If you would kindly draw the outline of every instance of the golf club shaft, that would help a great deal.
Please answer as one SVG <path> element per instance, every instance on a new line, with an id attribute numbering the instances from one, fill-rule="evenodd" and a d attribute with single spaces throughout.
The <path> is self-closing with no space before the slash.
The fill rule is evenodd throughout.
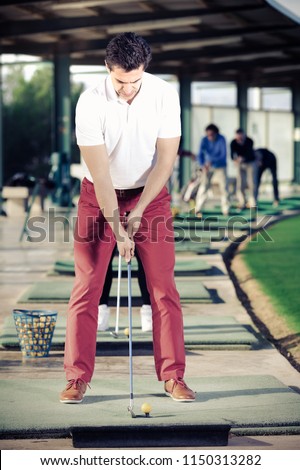
<path id="1" fill-rule="evenodd" d="M 121 267 L 122 259 L 122 258 L 120 254 L 119 253 L 118 264 L 118 275 L 117 294 L 117 299 L 116 316 L 115 333 L 118 334 L 119 329 L 119 325 L 120 307 L 120 293 L 121 279 L 122 265 Z"/>
<path id="2" fill-rule="evenodd" d="M 133 409 L 133 398 L 134 400 L 133 391 L 133 364 L 132 343 L 132 293 L 131 272 L 131 261 L 129 261 L 128 264 L 128 309 L 129 331 L 129 364 L 130 386 L 130 409 Z"/>

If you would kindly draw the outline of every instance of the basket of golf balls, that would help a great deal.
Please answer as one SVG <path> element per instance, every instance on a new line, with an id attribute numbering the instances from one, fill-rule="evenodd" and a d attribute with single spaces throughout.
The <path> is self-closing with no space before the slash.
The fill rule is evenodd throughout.
<path id="1" fill-rule="evenodd" d="M 18 337 L 20 347 L 23 356 L 30 357 L 44 357 L 49 355 L 52 340 L 57 318 L 57 312 L 48 310 L 25 310 L 13 309 L 13 315 Z"/>

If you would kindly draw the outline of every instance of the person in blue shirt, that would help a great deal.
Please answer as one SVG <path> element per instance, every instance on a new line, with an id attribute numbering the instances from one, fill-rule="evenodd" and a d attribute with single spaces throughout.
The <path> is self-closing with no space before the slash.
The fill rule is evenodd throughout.
<path id="1" fill-rule="evenodd" d="M 223 215 L 228 215 L 229 211 L 229 206 L 227 186 L 227 149 L 225 137 L 220 134 L 218 127 L 214 124 L 210 124 L 205 128 L 206 135 L 202 138 L 198 155 L 198 162 L 202 171 L 201 182 L 197 194 L 195 204 L 195 211 L 198 217 L 202 216 L 201 211 L 208 196 L 208 192 L 211 186 L 212 176 L 217 183 L 218 181 L 221 199 L 221 207 Z"/>

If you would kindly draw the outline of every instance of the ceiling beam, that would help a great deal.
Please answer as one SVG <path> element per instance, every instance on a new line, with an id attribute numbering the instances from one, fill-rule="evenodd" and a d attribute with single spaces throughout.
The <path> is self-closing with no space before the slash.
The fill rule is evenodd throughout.
<path id="1" fill-rule="evenodd" d="M 191 10 L 187 9 L 177 10 L 162 11 L 150 13 L 126 14 L 121 15 L 111 14 L 106 14 L 95 17 L 95 16 L 74 17 L 74 18 L 64 17 L 52 18 L 45 20 L 6 21 L 1 23 L 0 34 L 1 38 L 32 34 L 46 33 L 61 31 L 65 31 L 83 28 L 94 27 L 100 26 L 104 28 L 108 28 L 112 25 L 123 25 L 126 31 L 126 25 L 137 22 L 145 22 L 168 19 L 182 18 L 222 14 L 229 12 L 240 11 L 247 11 L 256 10 L 269 7 L 267 5 L 258 3 L 252 4 L 247 4 L 236 7 L 215 7 L 207 9 L 200 8 Z"/>
<path id="2" fill-rule="evenodd" d="M 154 53 L 154 58 L 155 62 L 173 60 L 177 60 L 194 58 L 198 58 L 200 62 L 207 61 L 211 59 L 227 59 L 225 58 L 244 55 L 244 62 L 248 60 L 246 56 L 257 54 L 274 53 L 278 53 L 278 55 L 282 52 L 287 53 L 292 50 L 297 51 L 298 50 L 300 55 L 300 44 L 273 45 L 263 46 L 259 44 L 251 44 L 240 46 L 223 48 L 214 46 L 210 46 L 191 50 L 185 49 L 180 50 L 180 48 L 174 51 L 158 52 Z"/>
<path id="3" fill-rule="evenodd" d="M 299 65 L 299 59 L 295 58 L 278 57 L 278 58 L 273 57 L 271 58 L 264 57 L 253 60 L 249 62 L 235 60 L 226 64 L 226 72 L 230 71 L 234 71 L 234 73 L 241 74 L 247 76 L 252 76 L 258 68 L 261 71 L 268 67 L 282 67 L 292 65 Z M 210 74 L 220 70 L 224 70 L 224 64 L 199 64 L 199 69 L 202 68 L 203 72 L 207 72 Z"/>
<path id="4" fill-rule="evenodd" d="M 299 61 L 300 55 L 300 45 L 296 44 L 288 44 L 284 46 L 272 45 L 266 46 L 262 46 L 258 44 L 254 44 L 241 47 L 230 47 L 222 48 L 214 46 L 210 46 L 197 49 L 187 49 L 162 52 L 157 52 L 153 54 L 152 63 L 158 66 L 161 63 L 176 61 L 182 61 L 186 67 L 194 67 L 197 62 L 200 66 L 205 65 L 230 68 L 233 58 L 244 57 L 240 61 L 246 68 L 248 65 L 247 63 L 250 59 L 250 66 L 256 60 L 255 56 L 259 57 L 264 56 L 266 61 L 268 54 L 273 56 L 274 61 L 282 57 L 281 53 L 294 59 Z M 105 50 L 101 50 L 98 54 L 89 56 L 88 54 L 85 54 L 86 65 L 89 65 L 91 57 L 101 62 L 105 59 Z M 213 63 L 213 61 L 220 59 L 220 62 Z"/>
<path id="5" fill-rule="evenodd" d="M 243 28 L 235 28 L 228 31 L 210 30 L 202 32 L 184 33 L 172 33 L 157 34 L 147 37 L 147 41 L 150 45 L 173 44 L 179 51 L 181 44 L 186 44 L 190 41 L 212 40 L 216 39 L 220 40 L 224 37 L 224 40 L 237 36 L 249 36 L 256 35 L 260 33 L 276 33 L 298 28 L 300 33 L 300 26 L 295 24 L 291 26 L 285 25 L 261 25 L 257 26 L 249 26 L 247 29 Z M 53 42 L 45 43 L 30 41 L 19 40 L 15 44 L 9 45 L 0 45 L 0 53 L 19 53 L 42 56 L 61 52 L 70 53 L 97 50 L 95 51 L 105 50 L 109 39 L 81 40 L 75 39 L 71 37 L 67 37 L 64 39 L 54 37 Z"/>
<path id="6" fill-rule="evenodd" d="M 15 0 L 13 1 L 1 0 L 1 7 L 4 6 L 16 6 L 26 4 L 32 4 L 45 3 L 45 0 L 32 0 L 34 1 L 26 0 Z"/>
<path id="7" fill-rule="evenodd" d="M 189 41 L 223 39 L 225 40 L 237 36 L 247 36 L 256 35 L 260 33 L 276 33 L 287 30 L 298 29 L 300 34 L 300 26 L 296 24 L 291 27 L 290 25 L 265 25 L 261 24 L 254 26 L 250 26 L 247 28 L 233 28 L 228 31 L 226 30 L 209 30 L 201 32 L 199 31 L 191 33 L 171 33 L 155 34 L 147 37 L 147 42 L 152 46 L 156 45 L 160 46 L 163 44 L 174 44 L 179 51 L 182 44 L 188 43 Z M 75 51 L 94 50 L 104 49 L 108 42 L 106 38 L 105 40 L 95 40 L 81 41 L 74 44 L 74 40 L 70 44 L 70 51 L 75 52 Z"/>
<path id="8" fill-rule="evenodd" d="M 77 8 L 81 7 L 84 8 L 92 6 L 106 6 L 112 4 L 121 4 L 128 3 L 129 0 L 97 0 L 99 1 L 91 0 L 58 0 L 54 1 L 40 0 L 11 0 L 13 1 L 5 0 L 1 0 L 1 6 L 17 6 L 25 4 L 43 4 L 49 6 L 55 10 L 66 8 L 70 6 L 73 8 Z M 138 2 L 142 0 L 130 0 L 130 2 Z"/>

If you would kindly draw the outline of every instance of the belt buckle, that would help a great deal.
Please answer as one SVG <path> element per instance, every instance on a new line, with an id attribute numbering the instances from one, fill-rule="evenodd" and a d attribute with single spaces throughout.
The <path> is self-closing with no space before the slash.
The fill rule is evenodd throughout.
<path id="1" fill-rule="evenodd" d="M 126 190 L 122 189 L 120 190 L 119 191 L 119 197 L 121 198 L 125 197 L 125 191 Z"/>

